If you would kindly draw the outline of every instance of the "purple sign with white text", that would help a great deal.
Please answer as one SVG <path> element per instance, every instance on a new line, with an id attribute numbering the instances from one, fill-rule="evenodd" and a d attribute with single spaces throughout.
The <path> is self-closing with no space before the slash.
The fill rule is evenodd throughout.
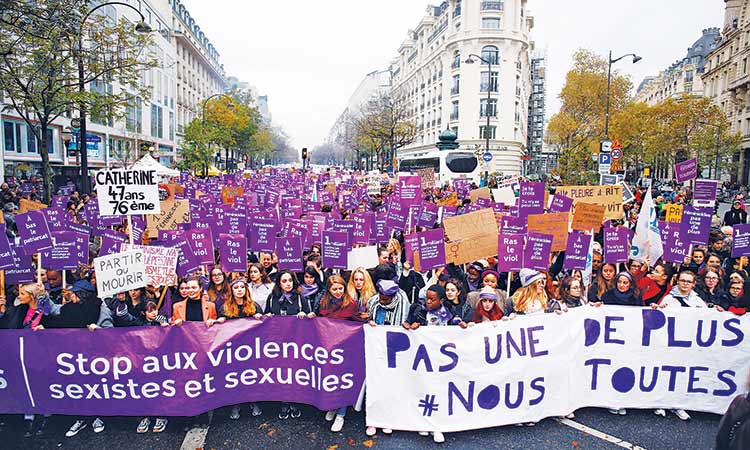
<path id="1" fill-rule="evenodd" d="M 585 270 L 591 239 L 591 235 L 576 231 L 571 231 L 569 234 L 563 266 L 564 269 L 569 270 Z"/>
<path id="2" fill-rule="evenodd" d="M 688 160 L 675 164 L 675 178 L 678 183 L 682 183 L 696 178 L 698 170 L 697 159 L 693 158 L 693 159 Z"/>
<path id="3" fill-rule="evenodd" d="M 553 236 L 539 233 L 529 233 L 524 251 L 524 267 L 541 271 L 547 271 L 549 267 L 549 259 L 551 251 Z"/>
<path id="4" fill-rule="evenodd" d="M 221 267 L 224 272 L 247 272 L 247 241 L 245 235 L 237 234 L 222 234 L 220 236 L 220 246 L 219 250 Z"/>

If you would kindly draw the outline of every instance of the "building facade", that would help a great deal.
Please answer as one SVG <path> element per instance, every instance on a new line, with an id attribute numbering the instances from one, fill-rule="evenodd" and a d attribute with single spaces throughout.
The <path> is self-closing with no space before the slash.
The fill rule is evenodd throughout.
<path id="1" fill-rule="evenodd" d="M 699 96 L 704 96 L 704 85 L 702 76 L 705 71 L 706 57 L 715 47 L 720 34 L 719 28 L 709 28 L 703 30 L 701 36 L 688 50 L 684 58 L 675 62 L 668 68 L 662 71 L 656 76 L 645 77 L 639 86 L 634 100 L 653 106 L 669 98 L 678 98 L 684 94 Z"/>
<path id="2" fill-rule="evenodd" d="M 546 104 L 546 58 L 542 53 L 533 55 L 530 66 L 531 88 L 531 92 L 529 100 L 528 131 L 528 141 L 527 145 L 529 162 L 526 171 L 527 174 L 537 174 L 548 173 L 555 165 L 556 158 L 551 158 L 549 152 L 545 150 L 544 139 Z"/>
<path id="3" fill-rule="evenodd" d="M 364 77 L 350 97 L 344 110 L 339 116 L 329 131 L 326 141 L 330 143 L 335 143 L 342 140 L 346 141 L 348 136 L 353 136 L 352 119 L 358 116 L 369 100 L 378 95 L 384 93 L 389 92 L 391 88 L 391 78 L 389 70 L 376 70 L 365 75 Z"/>
<path id="4" fill-rule="evenodd" d="M 748 184 L 750 172 L 750 68 L 747 63 L 750 58 L 750 0 L 725 0 L 725 18 L 720 37 L 714 48 L 708 55 L 705 70 L 702 76 L 705 94 L 711 98 L 714 104 L 720 107 L 725 113 L 730 123 L 732 132 L 740 132 L 743 138 L 741 145 L 733 156 L 732 171 L 719 170 L 723 177 L 744 185 Z"/>
<path id="5" fill-rule="evenodd" d="M 415 29 L 409 31 L 391 67 L 393 94 L 406 99 L 419 132 L 414 143 L 399 150 L 399 157 L 417 155 L 434 150 L 440 132 L 449 128 L 457 134 L 460 148 L 474 151 L 485 150 L 485 136 L 490 135 L 490 152 L 494 155 L 487 170 L 507 174 L 518 174 L 522 171 L 521 156 L 526 152 L 528 127 L 528 105 L 530 90 L 530 55 L 533 45 L 529 36 L 534 23 L 526 8 L 528 0 L 448 0 L 437 6 L 429 6 L 425 15 Z M 472 55 L 477 55 L 492 64 L 487 64 Z M 487 115 L 491 120 L 487 129 Z"/>
<path id="6" fill-rule="evenodd" d="M 98 117 L 92 114 L 88 117 L 86 146 L 89 166 L 93 171 L 106 166 L 116 166 L 132 162 L 146 152 L 150 152 L 165 164 L 172 165 L 178 152 L 175 129 L 176 66 L 177 54 L 172 42 L 170 23 L 171 13 L 167 0 L 131 0 L 127 2 L 137 8 L 145 16 L 145 21 L 152 29 L 152 43 L 147 51 L 158 60 L 159 66 L 143 71 L 142 82 L 151 88 L 151 98 L 141 99 L 125 109 L 125 118 L 119 121 L 107 116 Z M 27 176 L 41 173 L 42 164 L 37 142 L 29 128 L 18 113 L 12 110 L 5 110 L 2 114 L 1 140 L 4 176 Z M 80 171 L 78 136 L 71 132 L 70 121 L 79 114 L 74 109 L 52 122 L 48 147 L 50 164 L 58 180 L 75 179 Z M 103 14 L 115 21 L 125 18 L 134 25 L 141 19 L 129 8 L 117 5 L 110 5 L 97 10 L 94 14 Z M 86 87 L 104 93 L 121 93 L 121 87 L 115 80 L 111 83 L 97 80 Z M 0 98 L 0 110 L 4 106 Z"/>

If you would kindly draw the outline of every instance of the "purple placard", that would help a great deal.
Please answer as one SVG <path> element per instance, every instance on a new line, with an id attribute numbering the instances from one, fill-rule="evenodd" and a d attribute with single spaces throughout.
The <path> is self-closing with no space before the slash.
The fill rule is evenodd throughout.
<path id="1" fill-rule="evenodd" d="M 708 241 L 710 231 L 712 212 L 712 208 L 696 208 L 688 205 L 684 205 L 680 233 L 681 237 L 686 240 L 688 244 L 694 244 L 705 245 Z"/>
<path id="2" fill-rule="evenodd" d="M 355 224 L 352 235 L 353 239 L 353 244 L 365 245 L 369 245 L 372 228 L 375 218 L 374 213 L 368 211 L 367 213 L 355 214 L 350 217 Z"/>
<path id="3" fill-rule="evenodd" d="M 603 251 L 604 253 L 603 258 L 604 262 L 614 264 L 628 261 L 629 254 L 628 241 L 628 229 L 620 227 L 605 227 L 603 231 L 603 236 L 604 246 Z"/>
<path id="4" fill-rule="evenodd" d="M 297 272 L 302 269 L 302 244 L 300 238 L 288 237 L 283 238 L 278 238 L 276 241 L 276 248 L 275 250 L 278 257 L 278 268 L 282 270 L 285 269 Z"/>
<path id="5" fill-rule="evenodd" d="M 446 266 L 445 243 L 443 229 L 438 229 L 430 230 L 423 232 L 417 234 L 418 238 L 418 250 L 420 257 L 420 271 L 426 271 Z"/>
<path id="6" fill-rule="evenodd" d="M 222 233 L 220 236 L 220 259 L 221 267 L 224 272 L 246 272 L 248 268 L 247 265 L 247 240 L 244 234 L 226 234 Z"/>
<path id="7" fill-rule="evenodd" d="M 49 228 L 44 214 L 40 211 L 28 211 L 28 212 L 16 215 L 16 222 L 20 240 L 20 246 L 26 255 L 31 255 L 45 249 L 49 248 L 53 245 Z"/>
<path id="8" fill-rule="evenodd" d="M 437 221 L 438 217 L 439 207 L 433 203 L 423 202 L 422 205 L 419 217 L 417 221 L 417 226 L 428 228 L 432 228 Z"/>
<path id="9" fill-rule="evenodd" d="M 663 253 L 662 257 L 665 261 L 673 263 L 683 263 L 685 258 L 688 254 L 689 248 L 689 244 L 686 240 L 682 238 L 682 233 L 680 223 L 664 222 L 659 222 L 660 229 L 660 233 L 662 237 L 663 245 Z"/>
<path id="10" fill-rule="evenodd" d="M 32 257 L 23 254 L 20 248 L 16 247 L 11 247 L 12 256 L 14 261 L 12 267 L 5 269 L 4 273 L 6 286 L 14 284 L 19 284 L 33 282 L 35 269 L 32 263 Z"/>
<path id="11" fill-rule="evenodd" d="M 732 254 L 730 255 L 734 258 L 742 256 L 750 256 L 750 224 L 735 224 L 733 227 Z"/>
<path id="12" fill-rule="evenodd" d="M 407 217 L 409 212 L 409 208 L 407 204 L 401 201 L 393 200 L 390 204 L 386 219 L 386 227 L 390 230 L 396 230 L 403 231 L 406 227 Z"/>
<path id="13" fill-rule="evenodd" d="M 6 371 L 4 377 L 10 380 L 22 380 L 28 375 L 29 384 L 9 382 L 0 399 L 0 411 L 5 413 L 74 414 L 101 416 L 123 415 L 192 416 L 221 407 L 245 402 L 276 401 L 308 403 L 322 410 L 329 410 L 356 403 L 364 381 L 364 339 L 362 325 L 354 322 L 326 319 L 300 320 L 295 317 L 271 317 L 263 320 L 239 319 L 209 328 L 202 323 L 189 322 L 179 327 L 145 327 L 113 328 L 93 339 L 86 329 L 52 329 L 32 334 L 26 330 L 4 330 L 4 338 L 13 342 L 23 339 L 24 345 L 8 345 L 0 355 L 0 366 Z M 130 384 L 139 388 L 123 388 L 103 402 L 101 388 L 91 399 L 81 386 L 102 386 L 102 376 L 73 363 L 69 365 L 71 372 L 65 374 L 57 363 L 71 355 L 80 355 L 84 361 L 112 361 L 107 382 Z M 237 360 L 227 361 L 226 349 L 236 347 L 240 353 L 244 352 L 238 343 L 255 343 L 252 359 L 239 366 Z M 153 370 L 155 362 L 176 355 L 191 355 L 180 359 L 185 366 L 180 370 Z M 317 351 L 314 359 L 305 350 L 305 346 Z M 281 374 L 291 374 L 282 382 Z"/>
<path id="14" fill-rule="evenodd" d="M 183 278 L 187 277 L 190 273 L 198 268 L 200 264 L 187 240 L 184 236 L 173 243 L 173 247 L 179 249 L 176 271 L 177 275 Z"/>
<path id="15" fill-rule="evenodd" d="M 348 266 L 348 250 L 350 249 L 349 236 L 346 232 L 340 231 L 331 231 L 327 230 L 322 232 L 322 264 L 325 268 L 346 270 Z"/>
<path id="16" fill-rule="evenodd" d="M 549 267 L 549 260 L 553 238 L 552 235 L 537 233 L 529 233 L 527 239 L 524 251 L 524 268 L 534 269 L 541 271 L 547 271 Z"/>
<path id="17" fill-rule="evenodd" d="M 123 233 L 112 230 L 107 230 L 102 234 L 101 241 L 101 246 L 99 252 L 99 256 L 102 256 L 117 253 L 119 252 L 120 244 L 127 241 L 127 235 Z"/>
<path id="18" fill-rule="evenodd" d="M 68 230 L 67 224 L 69 215 L 68 217 L 63 208 L 55 207 L 49 207 L 41 210 L 45 216 L 48 225 L 51 232 L 60 232 Z"/>
<path id="19" fill-rule="evenodd" d="M 675 164 L 675 178 L 677 183 L 681 183 L 697 178 L 697 159 L 693 158 L 693 159 L 688 160 Z"/>
<path id="20" fill-rule="evenodd" d="M 404 236 L 404 250 L 406 261 L 413 265 L 414 263 L 414 252 L 417 252 L 419 249 L 419 239 L 417 234 L 410 234 Z"/>
<path id="21" fill-rule="evenodd" d="M 249 246 L 252 251 L 271 252 L 275 250 L 276 244 L 276 236 L 280 228 L 278 223 L 275 219 L 267 218 L 252 217 L 248 229 L 248 234 L 250 238 Z"/>
<path id="22" fill-rule="evenodd" d="M 215 263 L 213 239 L 209 230 L 204 230 L 192 229 L 186 231 L 185 235 L 190 244 L 196 259 L 201 264 L 207 264 L 211 265 Z"/>
<path id="23" fill-rule="evenodd" d="M 312 245 L 312 241 L 311 234 L 308 229 L 309 224 L 307 222 L 294 220 L 289 222 L 289 229 L 288 236 L 292 237 L 296 237 L 300 239 L 302 244 L 302 249 L 310 249 Z"/>
<path id="24" fill-rule="evenodd" d="M 567 270 L 585 270 L 591 240 L 592 236 L 578 231 L 571 231 L 569 233 L 563 268 Z"/>
<path id="25" fill-rule="evenodd" d="M 400 194 L 400 198 L 403 203 L 410 204 L 419 203 L 421 199 L 421 177 L 417 175 L 417 176 L 399 176 Z"/>
<path id="26" fill-rule="evenodd" d="M 475 203 L 480 209 L 489 208 L 491 208 L 493 203 L 491 199 L 482 197 L 483 198 L 477 198 L 477 200 Z"/>
<path id="27" fill-rule="evenodd" d="M 6 233 L 6 226 L 3 222 L 0 226 L 0 269 L 3 269 L 14 266 L 15 262 L 11 245 Z"/>
<path id="28" fill-rule="evenodd" d="M 77 252 L 78 247 L 76 241 L 76 235 L 80 233 L 70 232 L 52 232 L 53 247 L 48 250 L 41 251 L 43 264 L 44 268 L 56 270 L 70 270 L 78 268 L 79 259 Z"/>
<path id="29" fill-rule="evenodd" d="M 501 272 L 515 272 L 520 271 L 523 267 L 524 241 L 524 236 L 519 234 L 508 234 L 504 233 L 498 235 L 498 252 L 497 269 Z"/>
<path id="30" fill-rule="evenodd" d="M 453 217 L 457 215 L 458 213 L 458 207 L 456 206 L 443 206 L 442 209 L 442 221 L 446 218 Z"/>
<path id="31" fill-rule="evenodd" d="M 519 216 L 527 216 L 533 214 L 540 214 L 544 213 L 544 208 L 545 188 L 546 184 L 543 182 L 522 182 L 520 185 L 520 190 L 518 204 L 519 212 Z"/>
<path id="32" fill-rule="evenodd" d="M 373 223 L 373 228 L 372 237 L 373 243 L 383 243 L 388 241 L 389 237 L 388 230 L 386 224 L 386 220 L 382 220 L 376 219 Z"/>
<path id="33" fill-rule="evenodd" d="M 503 216 L 501 219 L 501 232 L 505 234 L 526 234 L 527 230 L 527 217 Z"/>
<path id="34" fill-rule="evenodd" d="M 718 182 L 714 180 L 707 180 L 699 179 L 695 181 L 693 197 L 693 206 L 714 206 L 716 202 L 717 194 Z"/>
<path id="35" fill-rule="evenodd" d="M 549 209 L 549 213 L 569 212 L 573 204 L 573 199 L 561 194 L 555 194 L 551 202 Z"/>

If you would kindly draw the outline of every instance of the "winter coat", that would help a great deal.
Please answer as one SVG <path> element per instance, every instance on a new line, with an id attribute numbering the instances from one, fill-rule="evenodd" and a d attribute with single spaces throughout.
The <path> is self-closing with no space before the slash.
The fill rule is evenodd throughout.
<path id="1" fill-rule="evenodd" d="M 668 295 L 663 298 L 660 304 L 672 307 L 700 307 L 704 308 L 707 307 L 706 303 L 698 294 L 695 290 L 691 290 L 687 296 L 682 294 L 677 286 L 674 286 Z"/>

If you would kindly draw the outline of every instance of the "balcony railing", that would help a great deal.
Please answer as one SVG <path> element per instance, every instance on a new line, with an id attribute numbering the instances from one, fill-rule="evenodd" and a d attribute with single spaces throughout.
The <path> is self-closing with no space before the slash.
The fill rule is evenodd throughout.
<path id="1" fill-rule="evenodd" d="M 501 1 L 483 1 L 481 4 L 481 10 L 484 11 L 503 11 L 503 2 Z"/>
<path id="2" fill-rule="evenodd" d="M 488 92 L 488 88 L 490 92 L 498 92 L 498 90 L 497 83 L 493 83 L 487 84 L 484 83 L 480 84 L 480 92 L 484 92 L 484 93 Z"/>
<path id="3" fill-rule="evenodd" d="M 460 68 L 461 64 L 460 59 L 457 59 L 456 61 L 455 59 L 451 65 L 452 70 L 453 69 L 457 69 Z"/>
<path id="4" fill-rule="evenodd" d="M 450 118 L 450 120 L 454 121 L 459 119 L 459 114 L 457 113 L 451 113 Z"/>

